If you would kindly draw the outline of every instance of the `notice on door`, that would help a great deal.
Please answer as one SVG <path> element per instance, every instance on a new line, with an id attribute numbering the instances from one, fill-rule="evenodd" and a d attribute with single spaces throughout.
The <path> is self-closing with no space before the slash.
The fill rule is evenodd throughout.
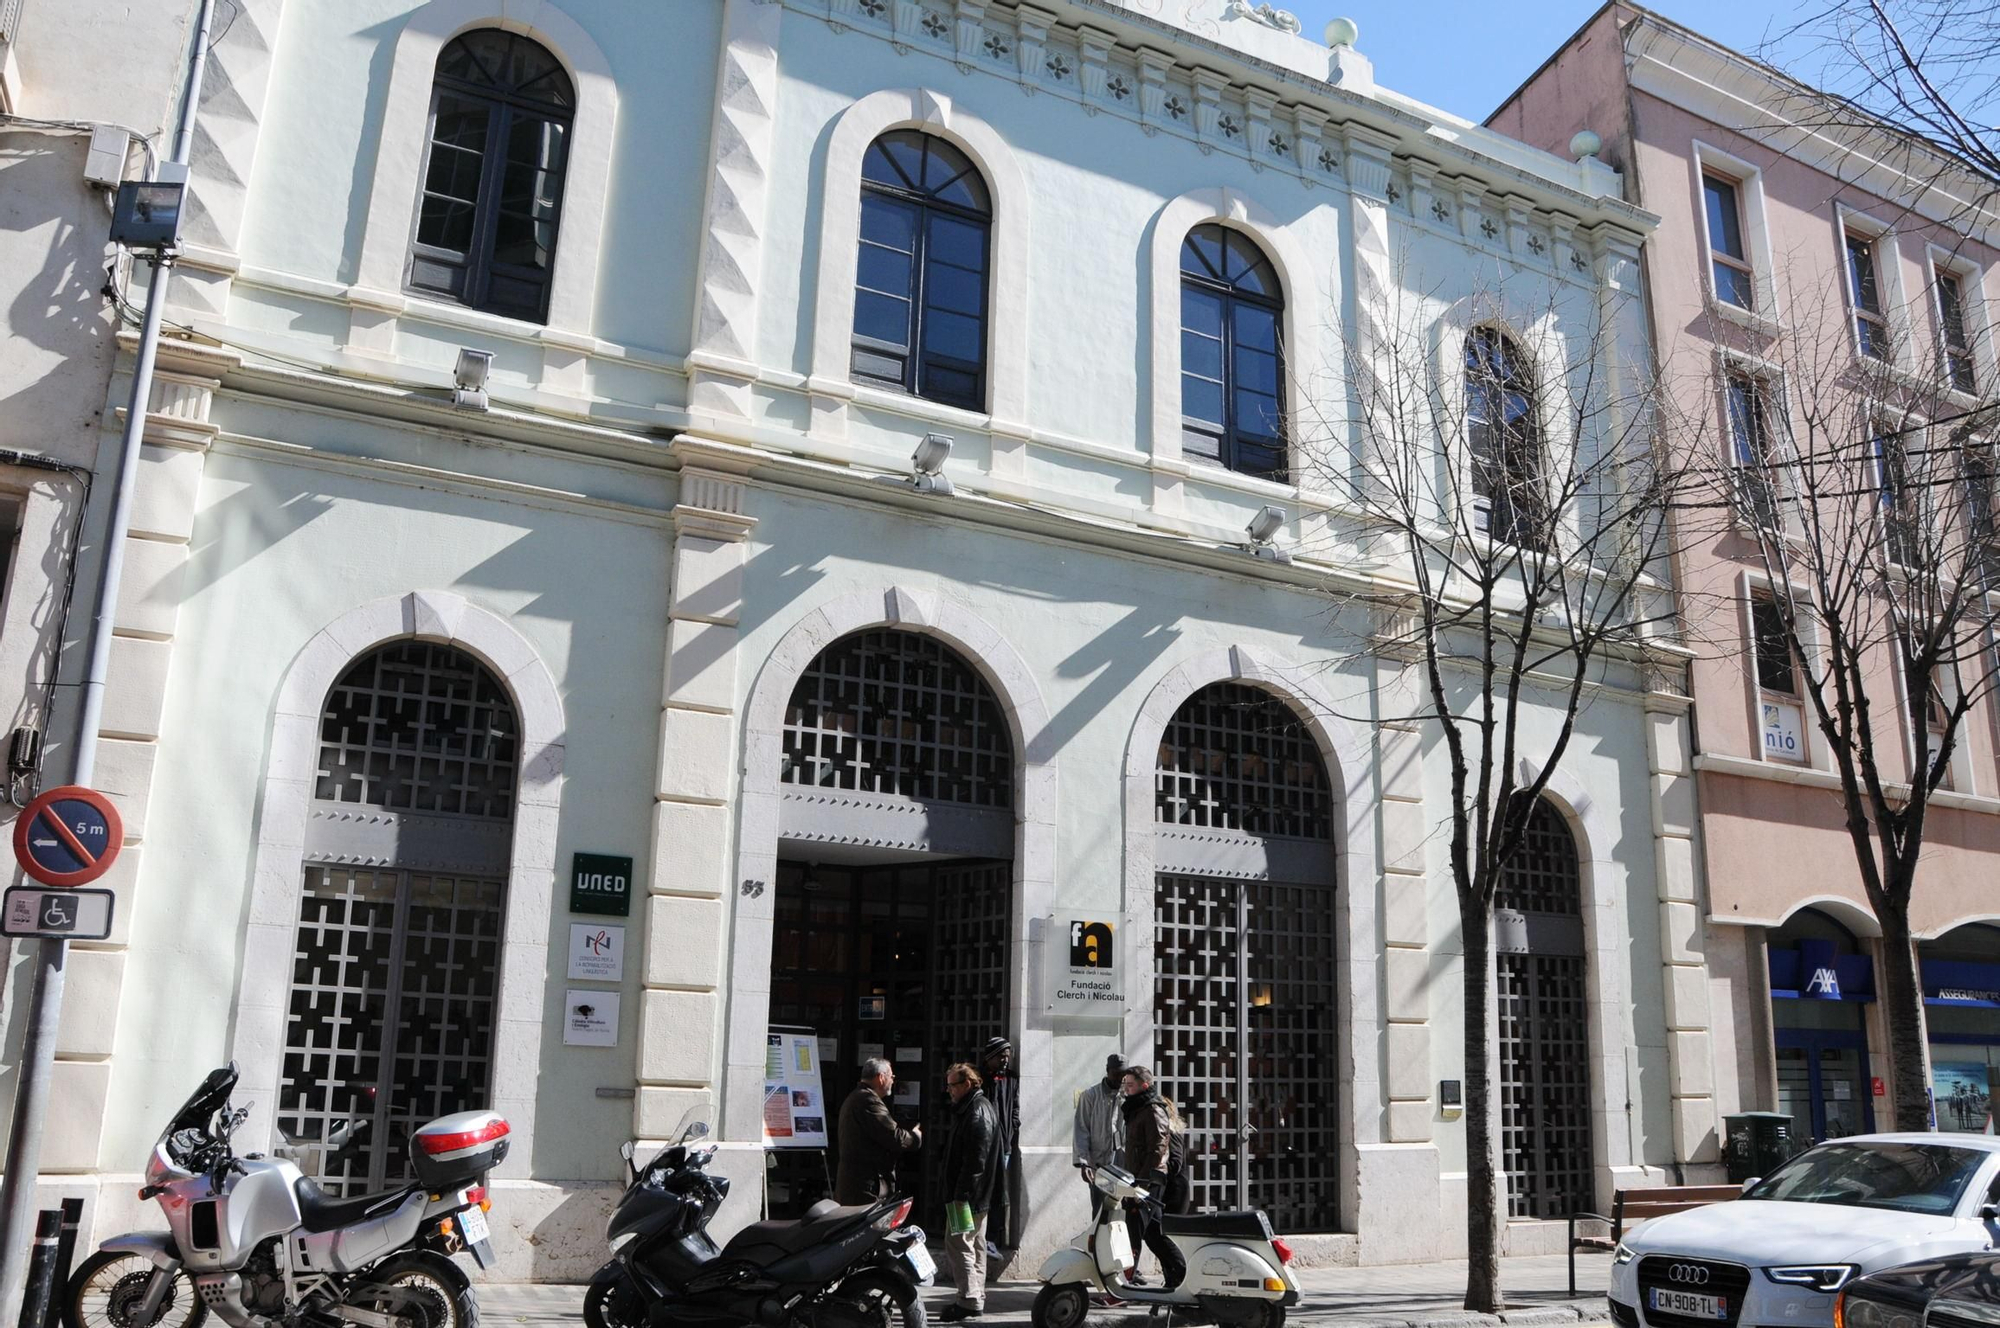
<path id="1" fill-rule="evenodd" d="M 1055 914 L 1050 920 L 1043 950 L 1045 1010 L 1057 1016 L 1092 1018 L 1117 1018 L 1126 1013 L 1121 951 L 1118 942 L 1119 921 L 1112 915 L 1081 912 Z"/>
<path id="2" fill-rule="evenodd" d="M 827 1146 L 826 1107 L 820 1068 L 819 1039 L 810 1029 L 772 1029 L 767 1035 L 766 1076 L 762 1131 L 767 1148 L 823 1148 Z"/>

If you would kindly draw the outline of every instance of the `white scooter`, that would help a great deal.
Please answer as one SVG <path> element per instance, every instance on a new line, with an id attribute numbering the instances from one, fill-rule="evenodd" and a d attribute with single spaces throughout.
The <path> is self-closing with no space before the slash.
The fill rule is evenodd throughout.
<path id="1" fill-rule="evenodd" d="M 1124 1199 L 1144 1200 L 1147 1192 L 1130 1172 L 1108 1165 L 1096 1168 L 1092 1183 L 1102 1196 L 1091 1225 L 1067 1247 L 1051 1255 L 1037 1274 L 1043 1285 L 1031 1310 L 1034 1328 L 1076 1328 L 1088 1314 L 1092 1293 L 1160 1311 L 1189 1310 L 1189 1318 L 1230 1328 L 1279 1328 L 1299 1296 L 1288 1267 L 1292 1252 L 1261 1210 L 1164 1216 L 1163 1230 L 1184 1256 L 1187 1271 L 1180 1285 L 1169 1289 L 1126 1285 L 1121 1276 L 1135 1265 L 1133 1241 L 1124 1217 Z"/>

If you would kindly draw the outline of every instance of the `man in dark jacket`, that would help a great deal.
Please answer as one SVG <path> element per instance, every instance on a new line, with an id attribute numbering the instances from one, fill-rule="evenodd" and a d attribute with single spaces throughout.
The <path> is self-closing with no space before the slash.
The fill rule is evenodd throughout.
<path id="1" fill-rule="evenodd" d="M 1163 1230 L 1159 1218 L 1167 1184 L 1171 1126 L 1168 1112 L 1148 1067 L 1135 1065 L 1125 1068 L 1121 1082 L 1122 1100 L 1120 1106 L 1125 1135 L 1121 1163 L 1149 1193 L 1148 1200 L 1127 1200 L 1128 1221 L 1159 1260 L 1168 1289 L 1178 1285 L 1186 1272 L 1184 1257 Z"/>
<path id="2" fill-rule="evenodd" d="M 834 1197 L 842 1206 L 874 1203 L 896 1192 L 895 1172 L 901 1155 L 921 1147 L 921 1127 L 905 1129 L 897 1125 L 887 1105 L 894 1082 L 894 1072 L 888 1060 L 872 1057 L 861 1064 L 861 1081 L 842 1105 L 838 1126 L 838 1169 Z"/>
<path id="3" fill-rule="evenodd" d="M 970 1064 L 955 1064 L 946 1071 L 946 1090 L 951 1100 L 952 1132 L 946 1148 L 942 1195 L 947 1204 L 964 1203 L 973 1216 L 970 1230 L 953 1232 L 947 1215 L 947 1260 L 957 1286 L 957 1299 L 938 1314 L 940 1321 L 954 1322 L 982 1315 L 985 1296 L 987 1217 L 995 1186 L 1001 1125 L 992 1103 L 980 1092 L 980 1075 Z"/>
<path id="4" fill-rule="evenodd" d="M 1000 1133 L 996 1185 L 989 1231 L 992 1243 L 988 1252 L 995 1257 L 1018 1246 L 1015 1218 L 1017 1207 L 1017 1161 L 1020 1126 L 1018 1086 L 1013 1064 L 1013 1049 L 1007 1037 L 996 1036 L 988 1040 L 981 1051 L 980 1071 L 985 1095 L 995 1108 Z"/>

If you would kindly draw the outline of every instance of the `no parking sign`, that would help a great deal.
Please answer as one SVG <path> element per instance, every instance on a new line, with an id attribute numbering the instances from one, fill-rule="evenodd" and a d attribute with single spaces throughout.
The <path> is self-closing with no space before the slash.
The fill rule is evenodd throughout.
<path id="1" fill-rule="evenodd" d="M 112 866 L 122 844 L 122 822 L 114 805 L 102 792 L 80 786 L 63 786 L 41 794 L 26 807 L 16 821 L 14 839 L 16 857 L 25 873 L 43 884 L 66 887 L 84 885 L 101 877 Z"/>

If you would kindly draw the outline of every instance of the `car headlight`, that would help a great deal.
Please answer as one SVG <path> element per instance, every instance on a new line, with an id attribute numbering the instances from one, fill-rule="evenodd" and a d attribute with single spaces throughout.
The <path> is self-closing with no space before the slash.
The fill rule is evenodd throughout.
<path id="1" fill-rule="evenodd" d="M 1804 1265 L 1769 1267 L 1762 1270 L 1773 1282 L 1801 1286 L 1823 1293 L 1838 1291 L 1858 1272 L 1857 1266 L 1849 1264 L 1831 1264 L 1827 1265 Z"/>
<path id="2" fill-rule="evenodd" d="M 1921 1314 L 1897 1305 L 1843 1291 L 1836 1302 L 1834 1321 L 1836 1328 L 1920 1328 Z"/>
<path id="3" fill-rule="evenodd" d="M 1637 1256 L 1637 1252 L 1621 1240 L 1615 1247 L 1613 1265 L 1624 1265 L 1633 1261 Z"/>

